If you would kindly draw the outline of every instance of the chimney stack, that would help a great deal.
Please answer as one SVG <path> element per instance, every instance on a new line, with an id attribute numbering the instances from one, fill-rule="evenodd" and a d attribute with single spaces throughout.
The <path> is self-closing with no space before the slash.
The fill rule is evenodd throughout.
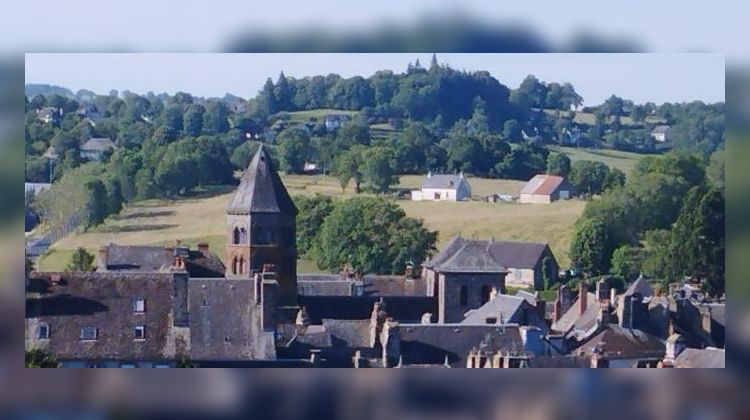
<path id="1" fill-rule="evenodd" d="M 711 323 L 712 325 L 711 311 L 712 313 L 710 306 L 700 306 L 700 312 L 702 325 L 702 329 L 710 336 L 712 332 Z"/>
<path id="2" fill-rule="evenodd" d="M 579 297 L 580 311 L 580 315 L 584 314 L 587 308 L 587 289 L 586 285 L 584 281 L 580 281 L 579 284 Z"/>
<path id="3" fill-rule="evenodd" d="M 108 245 L 104 245 L 99 248 L 98 252 L 99 258 L 98 264 L 97 271 L 105 271 L 107 270 L 108 262 L 108 257 L 109 247 Z"/>
<path id="4" fill-rule="evenodd" d="M 198 250 L 204 254 L 208 252 L 209 248 L 209 244 L 206 242 L 201 242 L 197 244 Z"/>
<path id="5" fill-rule="evenodd" d="M 596 298 L 598 302 L 602 302 L 610 298 L 609 293 L 609 287 L 605 280 L 602 279 L 596 283 Z"/>

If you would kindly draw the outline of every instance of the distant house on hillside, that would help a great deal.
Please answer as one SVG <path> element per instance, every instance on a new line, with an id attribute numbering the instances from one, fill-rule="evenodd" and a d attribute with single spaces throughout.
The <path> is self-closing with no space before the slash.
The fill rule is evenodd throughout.
<path id="1" fill-rule="evenodd" d="M 413 190 L 411 194 L 413 201 L 461 201 L 468 200 L 471 196 L 471 188 L 468 182 L 465 178 L 462 173 L 457 175 L 441 174 L 433 174 L 430 172 L 423 178 L 420 190 Z"/>
<path id="2" fill-rule="evenodd" d="M 520 203 L 550 203 L 559 199 L 568 199 L 576 195 L 574 187 L 563 177 L 552 175 L 540 174 L 533 177 L 523 188 L 520 193 Z"/>
<path id="3" fill-rule="evenodd" d="M 670 126 L 666 125 L 656 125 L 651 132 L 651 137 L 656 141 L 662 143 L 667 141 L 667 136 Z"/>
<path id="4" fill-rule="evenodd" d="M 81 157 L 91 160 L 101 161 L 103 158 L 105 153 L 116 148 L 116 146 L 113 141 L 108 138 L 91 138 L 82 145 L 81 144 L 80 151 Z"/>
<path id="5" fill-rule="evenodd" d="M 324 123 L 327 131 L 332 131 L 345 126 L 351 119 L 351 116 L 347 114 L 329 114 L 324 117 Z"/>
<path id="6" fill-rule="evenodd" d="M 63 110 L 61 108 L 49 107 L 44 107 L 36 111 L 37 119 L 45 123 L 57 123 L 60 119 L 63 114 Z"/>

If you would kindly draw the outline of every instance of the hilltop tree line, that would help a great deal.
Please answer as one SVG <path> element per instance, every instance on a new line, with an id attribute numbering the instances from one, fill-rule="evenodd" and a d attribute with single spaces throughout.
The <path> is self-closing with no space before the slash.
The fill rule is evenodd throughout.
<path id="1" fill-rule="evenodd" d="M 588 202 L 583 214 L 576 224 L 574 237 L 569 254 L 573 263 L 591 276 L 612 273 L 629 282 L 642 273 L 663 281 L 665 285 L 687 276 L 701 281 L 708 293 L 717 296 L 724 292 L 725 274 L 724 165 L 723 151 L 716 151 L 707 159 L 695 154 L 673 152 L 663 156 L 646 158 L 641 161 L 622 186 L 607 190 L 600 199 Z"/>

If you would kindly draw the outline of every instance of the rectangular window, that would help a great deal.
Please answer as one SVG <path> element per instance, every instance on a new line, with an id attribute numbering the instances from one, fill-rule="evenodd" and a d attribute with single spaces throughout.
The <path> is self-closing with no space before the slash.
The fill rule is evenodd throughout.
<path id="1" fill-rule="evenodd" d="M 139 325 L 134 327 L 134 339 L 139 340 L 145 340 L 146 336 L 145 335 L 145 326 L 141 325 Z"/>
<path id="2" fill-rule="evenodd" d="M 87 368 L 106 368 L 106 365 L 103 363 L 88 363 L 87 366 Z"/>
<path id="3" fill-rule="evenodd" d="M 81 332 L 80 339 L 83 340 L 96 340 L 98 337 L 98 329 L 94 326 L 90 325 L 86 325 L 81 328 Z"/>
<path id="4" fill-rule="evenodd" d="M 461 285 L 460 288 L 460 305 L 463 306 L 467 306 L 468 302 L 468 295 L 467 297 L 468 291 L 468 287 L 465 285 Z"/>
<path id="5" fill-rule="evenodd" d="M 133 312 L 136 313 L 141 313 L 145 312 L 145 299 L 141 298 L 138 298 L 133 300 Z"/>
<path id="6" fill-rule="evenodd" d="M 40 339 L 49 339 L 50 335 L 50 329 L 48 324 L 44 323 L 41 324 L 37 326 L 37 338 Z"/>
<path id="7" fill-rule="evenodd" d="M 434 199 L 436 200 L 440 200 L 441 196 L 442 195 L 438 192 L 435 192 L 434 195 Z"/>

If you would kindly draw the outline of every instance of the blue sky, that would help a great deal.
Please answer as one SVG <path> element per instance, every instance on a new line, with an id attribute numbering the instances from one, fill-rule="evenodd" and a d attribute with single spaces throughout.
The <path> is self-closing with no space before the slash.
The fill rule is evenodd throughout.
<path id="1" fill-rule="evenodd" d="M 58 84 L 76 90 L 84 88 L 100 93 L 108 93 L 110 89 L 129 90 L 139 93 L 184 91 L 199 96 L 222 96 L 227 92 L 247 98 L 255 95 L 268 77 L 277 78 L 280 71 L 297 78 L 319 74 L 338 73 L 345 77 L 356 75 L 369 76 L 381 68 L 401 72 L 418 57 L 424 66 L 428 64 L 432 54 L 198 54 L 125 53 L 121 54 L 97 53 L 73 54 L 59 53 L 26 54 L 25 82 Z M 650 101 L 657 103 L 701 100 L 709 102 L 724 101 L 724 56 L 720 54 L 685 53 L 681 54 L 438 54 L 438 60 L 454 68 L 472 71 L 486 70 L 507 86 L 515 88 L 526 75 L 533 74 L 545 81 L 570 82 L 584 98 L 586 105 L 599 104 L 612 93 L 640 103 Z"/>

